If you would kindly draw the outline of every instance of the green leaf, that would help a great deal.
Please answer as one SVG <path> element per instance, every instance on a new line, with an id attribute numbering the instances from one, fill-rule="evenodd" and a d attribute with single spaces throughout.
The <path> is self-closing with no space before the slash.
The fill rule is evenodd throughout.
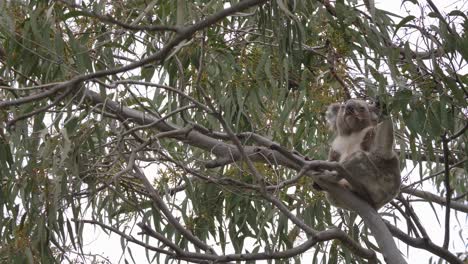
<path id="1" fill-rule="evenodd" d="M 76 131 L 77 126 L 79 121 L 78 117 L 72 117 L 66 121 L 65 122 L 64 126 L 67 132 L 67 135 L 72 134 L 74 134 Z"/>
<path id="2" fill-rule="evenodd" d="M 69 237 L 70 235 L 70 240 L 74 249 L 77 250 L 77 248 L 75 242 L 75 238 L 72 226 L 68 218 L 66 221 L 66 222 L 68 233 Z"/>
<path id="3" fill-rule="evenodd" d="M 409 89 L 405 89 L 397 92 L 394 97 L 391 97 L 392 107 L 399 110 L 404 110 L 409 105 L 413 98 L 412 91 Z"/>
<path id="4" fill-rule="evenodd" d="M 419 134 L 424 134 L 424 130 L 426 121 L 426 117 L 424 109 L 420 107 L 415 107 L 417 108 L 413 108 L 410 114 L 409 118 L 406 123 L 409 129 L 413 132 Z"/>
<path id="5" fill-rule="evenodd" d="M 428 131 L 430 136 L 435 137 L 439 137 L 443 134 L 443 130 L 440 121 L 440 116 L 436 116 L 431 106 L 427 120 L 428 126 Z"/>
<path id="6" fill-rule="evenodd" d="M 453 10 L 447 14 L 450 16 L 460 16 L 466 19 L 468 19 L 467 15 L 463 12 L 459 10 Z"/>
<path id="7" fill-rule="evenodd" d="M 142 67 L 141 70 L 141 75 L 144 79 L 146 82 L 150 82 L 152 79 L 156 71 L 156 68 L 152 66 L 148 66 L 146 67 Z"/>
<path id="8" fill-rule="evenodd" d="M 414 4 L 414 5 L 418 5 L 418 0 L 403 0 L 401 5 L 399 6 L 402 7 L 403 6 L 405 2 L 410 2 Z"/>
<path id="9" fill-rule="evenodd" d="M 30 247 L 28 247 L 24 249 L 24 251 L 27 261 L 29 264 L 33 264 L 35 263 L 33 255 Z"/>
<path id="10" fill-rule="evenodd" d="M 396 26 L 394 32 L 395 35 L 399 29 L 403 26 L 407 24 L 409 22 L 415 19 L 416 19 L 416 17 L 412 15 L 410 15 L 406 17 L 401 20 Z"/>

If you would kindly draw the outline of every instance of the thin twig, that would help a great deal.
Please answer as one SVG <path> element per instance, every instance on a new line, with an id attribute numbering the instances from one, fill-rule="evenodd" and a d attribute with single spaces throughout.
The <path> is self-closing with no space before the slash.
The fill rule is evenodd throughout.
<path id="1" fill-rule="evenodd" d="M 434 194 L 426 191 L 423 191 L 412 188 L 407 188 L 403 186 L 401 190 L 402 194 L 403 193 L 409 194 L 420 198 L 427 202 L 432 202 L 445 206 L 447 205 L 446 198 Z M 450 207 L 455 210 L 463 212 L 468 213 L 468 204 L 460 202 L 451 201 L 450 203 Z"/>
<path id="2" fill-rule="evenodd" d="M 197 247 L 214 255 L 217 255 L 214 249 L 201 240 L 195 236 L 180 223 L 172 214 L 170 210 L 149 181 L 142 171 L 136 166 L 133 167 L 135 174 L 135 176 L 142 181 L 154 204 L 157 209 L 158 207 L 165 216 L 170 224 L 174 226 L 174 228 L 190 241 Z"/>
<path id="3" fill-rule="evenodd" d="M 106 225 L 101 222 L 93 220 L 72 219 L 72 221 L 80 223 L 86 223 L 100 226 L 101 228 L 106 229 L 117 234 L 122 237 L 129 241 L 144 247 L 150 250 L 172 256 L 176 255 L 174 253 L 163 249 L 152 246 L 140 241 L 140 240 L 136 239 L 132 236 L 128 235 L 121 231 L 113 227 Z"/>

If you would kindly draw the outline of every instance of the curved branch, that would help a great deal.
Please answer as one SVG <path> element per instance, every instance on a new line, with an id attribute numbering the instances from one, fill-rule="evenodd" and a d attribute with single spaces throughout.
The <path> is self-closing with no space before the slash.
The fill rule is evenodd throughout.
<path id="1" fill-rule="evenodd" d="M 178 27 L 161 25 L 141 25 L 127 24 L 115 19 L 109 15 L 101 15 L 96 12 L 92 11 L 88 11 L 83 8 L 77 4 L 71 3 L 65 0 L 61 0 L 59 1 L 69 6 L 74 8 L 79 9 L 82 14 L 89 17 L 93 17 L 104 23 L 109 24 L 114 24 L 128 30 L 139 31 L 169 31 L 178 32 L 179 28 Z"/>
<path id="2" fill-rule="evenodd" d="M 299 255 L 307 251 L 319 242 L 343 237 L 344 236 L 350 239 L 345 233 L 337 228 L 334 228 L 316 233 L 317 234 L 298 246 L 282 251 L 271 252 L 251 253 L 231 254 L 220 256 L 211 255 L 200 253 L 196 253 L 188 252 L 183 250 L 167 238 L 155 231 L 145 224 L 139 222 L 138 226 L 142 229 L 143 233 L 157 239 L 176 252 L 170 256 L 172 256 L 177 259 L 209 260 L 217 263 L 233 261 L 245 261 L 260 260 L 283 259 Z M 375 254 L 371 251 L 369 251 L 372 258 L 369 263 L 376 263 L 376 259 Z"/>
<path id="3" fill-rule="evenodd" d="M 369 259 L 369 263 L 375 263 L 376 257 L 375 253 L 373 251 L 366 249 L 362 247 L 356 242 L 350 238 L 347 234 L 340 230 L 336 229 L 333 236 L 329 234 L 324 235 L 323 232 L 317 231 L 310 227 L 304 222 L 289 211 L 289 210 L 280 200 L 273 196 L 265 192 L 263 195 L 265 199 L 269 201 L 273 204 L 290 220 L 296 225 L 306 232 L 306 233 L 319 241 L 324 241 L 332 239 L 338 239 L 344 244 L 355 254 L 364 258 Z"/>
<path id="4" fill-rule="evenodd" d="M 192 130 L 185 135 L 174 135 L 173 138 L 183 141 L 189 145 L 203 149 L 217 156 L 217 160 L 206 163 L 206 168 L 212 168 L 230 164 L 239 160 L 241 156 L 237 148 L 233 145 L 224 142 L 203 134 L 195 130 Z M 109 99 L 103 98 L 97 93 L 86 89 L 85 96 L 92 105 L 102 104 L 110 112 L 141 125 L 146 125 L 155 124 L 154 128 L 162 132 L 165 132 L 180 129 L 165 122 L 157 122 L 157 118 L 136 110 L 123 106 L 116 102 Z M 259 161 L 263 162 L 267 161 L 276 164 L 283 165 L 296 170 L 300 170 L 301 166 L 293 162 L 279 152 L 264 147 L 250 146 L 246 146 L 245 150 L 250 159 L 257 162 Z"/>
<path id="5" fill-rule="evenodd" d="M 432 243 L 431 241 L 423 238 L 414 238 L 409 236 L 404 232 L 387 222 L 386 221 L 386 225 L 394 236 L 412 247 L 424 249 L 444 259 L 448 262 L 452 264 L 463 264 L 463 261 L 458 258 L 449 251 Z"/>
<path id="6" fill-rule="evenodd" d="M 401 190 L 402 193 L 404 193 L 412 195 L 423 199 L 427 201 L 436 203 L 445 206 L 447 205 L 446 200 L 445 198 L 439 196 L 426 191 L 423 191 L 410 188 L 403 186 Z M 464 203 L 454 201 L 450 201 L 450 208 L 463 212 L 468 213 L 468 205 Z"/>
<path id="7" fill-rule="evenodd" d="M 5 101 L 1 101 L 0 104 L 0 109 L 12 106 L 16 106 L 40 100 L 53 95 L 59 91 L 60 90 L 66 87 L 70 87 L 73 83 L 61 83 L 54 86 L 52 88 L 40 93 L 35 93 L 31 95 L 23 97 L 13 100 Z M 20 90 L 22 89 L 17 89 Z"/>
<path id="8" fill-rule="evenodd" d="M 185 237 L 190 241 L 197 247 L 213 255 L 217 255 L 214 249 L 206 244 L 206 243 L 202 241 L 188 230 L 172 215 L 171 210 L 167 206 L 149 181 L 143 173 L 138 167 L 134 166 L 133 168 L 135 173 L 135 176 L 140 179 L 143 183 L 153 202 L 155 207 L 160 209 L 167 219 L 170 224 Z"/>
<path id="9" fill-rule="evenodd" d="M 196 32 L 214 24 L 226 17 L 242 10 L 265 3 L 268 0 L 246 0 L 240 2 L 237 4 L 222 10 L 192 25 L 180 29 L 174 38 L 170 41 L 159 51 L 147 57 L 135 62 L 122 67 L 100 71 L 76 77 L 71 80 L 86 81 L 91 79 L 104 77 L 106 76 L 124 72 L 143 66 L 147 64 L 165 60 L 170 55 L 174 48 L 184 41 L 191 38 L 192 35 Z"/>
<path id="10" fill-rule="evenodd" d="M 322 241 L 326 241 L 340 237 L 343 235 L 350 239 L 344 232 L 336 228 L 331 229 L 319 232 L 316 236 L 312 237 L 300 245 L 284 251 L 280 252 L 265 253 L 247 254 L 235 254 L 223 256 L 219 257 L 219 262 L 233 261 L 237 261 L 241 260 L 244 261 L 255 260 L 276 259 L 280 259 L 295 256 L 304 252 L 312 247 L 317 243 Z M 371 250 L 370 253 L 373 258 L 369 259 L 369 263 L 377 263 L 370 261 L 375 261 L 375 255 Z"/>
<path id="11" fill-rule="evenodd" d="M 86 223 L 100 226 L 102 229 L 106 229 L 114 233 L 115 233 L 124 238 L 128 241 L 132 242 L 150 250 L 161 253 L 166 254 L 171 256 L 176 255 L 172 252 L 168 251 L 164 249 L 158 248 L 147 244 L 115 228 L 104 224 L 101 222 L 93 220 L 88 220 L 72 219 L 72 221 L 80 223 Z"/>
<path id="12" fill-rule="evenodd" d="M 324 181 L 320 183 L 322 188 L 323 187 L 335 197 L 340 199 L 340 204 L 345 204 L 347 207 L 352 208 L 359 214 L 371 231 L 377 242 L 387 263 L 391 264 L 396 263 L 394 264 L 406 263 L 406 262 L 395 243 L 392 235 L 383 221 L 375 209 L 370 206 L 369 204 L 352 193 L 348 190 L 340 187 L 335 184 Z"/>
<path id="13" fill-rule="evenodd" d="M 59 103 L 66 97 L 70 94 L 72 93 L 74 87 L 72 86 L 68 88 L 67 89 L 67 90 L 57 96 L 53 101 L 53 102 L 44 106 L 27 113 L 17 117 L 11 120 L 6 123 L 6 128 L 8 129 L 12 126 L 17 122 L 28 118 L 38 114 L 44 112 L 53 107 Z"/>
<path id="14" fill-rule="evenodd" d="M 99 78 L 124 72 L 143 66 L 147 64 L 165 60 L 170 55 L 174 48 L 184 41 L 191 38 L 192 35 L 196 32 L 214 24 L 226 17 L 242 10 L 265 3 L 268 0 L 246 0 L 222 10 L 192 25 L 180 29 L 173 39 L 168 42 L 161 50 L 147 57 L 140 60 L 121 67 L 94 72 L 77 76 L 68 81 L 62 83 L 53 87 L 45 92 L 22 98 L 15 100 L 0 102 L 0 109 L 7 106 L 23 104 L 47 97 L 57 92 L 62 89 L 72 86 L 77 83 L 84 82 L 92 79 Z"/>

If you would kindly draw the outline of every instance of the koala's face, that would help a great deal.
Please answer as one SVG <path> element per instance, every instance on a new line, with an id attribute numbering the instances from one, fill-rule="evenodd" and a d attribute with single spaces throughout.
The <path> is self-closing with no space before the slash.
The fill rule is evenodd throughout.
<path id="1" fill-rule="evenodd" d="M 339 134 L 344 135 L 348 135 L 354 132 L 358 132 L 370 126 L 375 125 L 374 110 L 371 111 L 371 106 L 366 102 L 362 100 L 352 99 L 340 105 L 337 112 L 336 121 L 336 128 Z"/>

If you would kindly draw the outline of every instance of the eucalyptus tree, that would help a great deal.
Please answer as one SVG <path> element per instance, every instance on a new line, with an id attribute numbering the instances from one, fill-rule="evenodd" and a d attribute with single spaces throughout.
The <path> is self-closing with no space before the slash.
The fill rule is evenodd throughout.
<path id="1" fill-rule="evenodd" d="M 95 226 L 121 238 L 123 250 L 130 243 L 146 249 L 146 256 L 125 255 L 127 261 L 185 261 L 199 263 L 268 260 L 279 263 L 300 262 L 305 253 L 316 263 L 405 263 L 394 242 L 396 238 L 411 247 L 420 248 L 450 263 L 463 263 L 463 252 L 454 252 L 448 248 L 457 238 L 450 228 L 454 212 L 467 213 L 467 85 L 466 64 L 468 56 L 467 17 L 461 1 L 452 3 L 450 12 L 443 12 L 431 1 L 403 1 L 402 5 L 420 13 L 403 16 L 379 9 L 372 1 L 295 1 L 289 0 L 197 1 L 74 1 L 0 1 L 0 208 L 0 260 L 9 263 L 41 263 L 89 261 L 97 257 L 84 254 L 85 226 Z M 314 170 L 339 170 L 341 165 L 325 161 L 331 136 L 325 125 L 324 111 L 331 102 L 360 98 L 384 103 L 395 122 L 396 144 L 402 167 L 419 169 L 419 181 L 404 180 L 400 195 L 378 213 L 354 194 L 329 183 L 327 190 L 345 199 L 356 212 L 350 212 L 330 206 L 322 193 L 312 189 Z M 413 209 L 414 205 L 421 202 L 443 206 L 443 213 L 434 209 L 434 214 L 445 222 L 444 241 L 435 241 Z M 421 190 L 422 182 L 434 186 L 436 194 Z"/>

